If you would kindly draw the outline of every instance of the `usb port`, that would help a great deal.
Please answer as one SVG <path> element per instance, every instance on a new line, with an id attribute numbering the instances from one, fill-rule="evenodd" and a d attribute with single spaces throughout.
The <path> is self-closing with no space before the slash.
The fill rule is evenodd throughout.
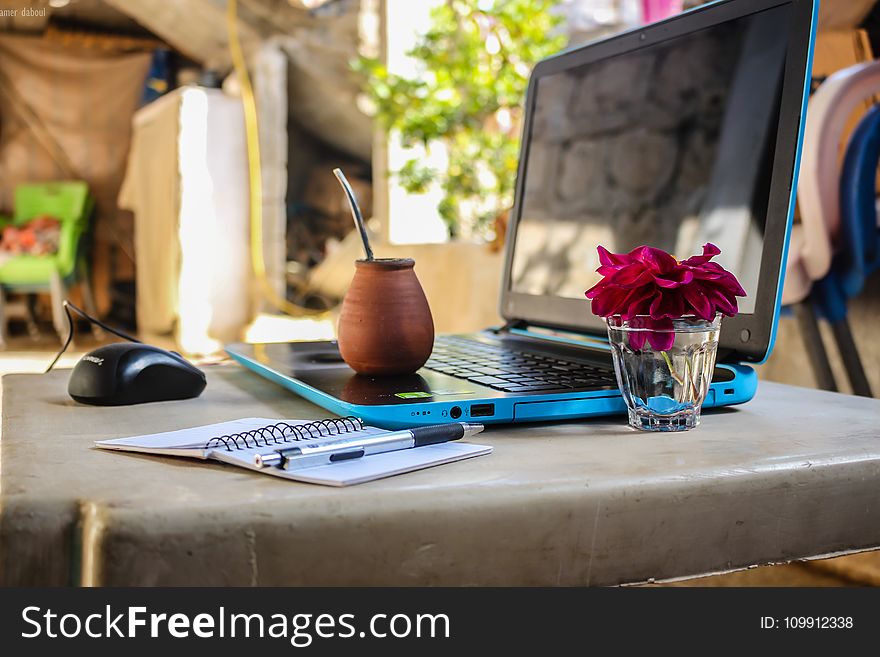
<path id="1" fill-rule="evenodd" d="M 470 406 L 470 417 L 474 418 L 479 417 L 489 417 L 494 415 L 495 411 L 495 407 L 494 403 L 489 403 L 487 404 L 475 404 Z"/>

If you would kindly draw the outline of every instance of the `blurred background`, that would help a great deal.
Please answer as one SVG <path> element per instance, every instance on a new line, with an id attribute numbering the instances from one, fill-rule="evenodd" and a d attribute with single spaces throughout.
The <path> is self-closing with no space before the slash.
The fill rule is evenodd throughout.
<path id="1" fill-rule="evenodd" d="M 666 17 L 702 2 L 661 0 L 0 0 L 0 373 L 42 371 L 69 330 L 60 304 L 66 297 L 111 324 L 204 361 L 221 359 L 224 342 L 329 339 L 360 250 L 346 202 L 330 170 L 343 167 L 364 210 L 378 255 L 414 257 L 439 333 L 477 330 L 501 321 L 496 313 L 504 235 L 513 194 L 525 87 L 533 63 L 561 49 Z M 880 9 L 873 0 L 823 0 L 798 208 L 777 345 L 759 375 L 768 380 L 869 395 L 880 389 L 880 346 L 873 338 L 880 313 L 876 215 L 843 204 L 841 190 L 848 178 L 843 155 L 865 130 L 880 90 L 874 52 L 880 52 Z M 762 569 L 699 581 L 703 584 L 879 584 L 880 560 L 870 554 Z M 65 365 L 108 337 L 81 324 Z M 876 185 L 867 206 L 876 208 Z"/>

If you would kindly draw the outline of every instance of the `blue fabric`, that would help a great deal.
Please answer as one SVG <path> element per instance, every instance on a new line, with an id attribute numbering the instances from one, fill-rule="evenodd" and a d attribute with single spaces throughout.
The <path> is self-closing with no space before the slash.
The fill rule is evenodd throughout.
<path id="1" fill-rule="evenodd" d="M 880 267 L 880 232 L 877 227 L 876 192 L 877 169 L 880 164 L 880 106 L 874 106 L 861 120 L 850 141 L 845 156 L 840 185 L 841 228 L 837 252 L 830 271 L 824 278 L 814 284 L 813 297 L 822 315 L 832 323 L 846 318 L 848 300 L 860 294 L 868 276 Z"/>

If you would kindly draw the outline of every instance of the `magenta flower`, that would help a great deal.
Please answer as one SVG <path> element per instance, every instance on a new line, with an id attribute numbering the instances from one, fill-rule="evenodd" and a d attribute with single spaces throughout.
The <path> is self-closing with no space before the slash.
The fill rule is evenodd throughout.
<path id="1" fill-rule="evenodd" d="M 591 301 L 592 313 L 602 317 L 619 316 L 621 320 L 632 320 L 638 317 L 644 328 L 654 330 L 635 332 L 631 337 L 631 346 L 639 350 L 647 340 L 655 350 L 669 349 L 674 339 L 671 320 L 691 315 L 711 322 L 718 313 L 732 317 L 738 310 L 736 297 L 746 294 L 734 275 L 710 259 L 721 253 L 717 246 L 709 243 L 703 246 L 703 253 L 680 262 L 663 250 L 646 246 L 637 247 L 627 254 L 614 254 L 598 246 L 600 266 L 596 271 L 604 277 L 585 293 Z"/>

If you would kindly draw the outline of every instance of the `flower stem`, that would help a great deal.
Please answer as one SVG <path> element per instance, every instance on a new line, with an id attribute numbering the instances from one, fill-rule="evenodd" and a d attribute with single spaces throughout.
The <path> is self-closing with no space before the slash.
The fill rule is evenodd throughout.
<path id="1" fill-rule="evenodd" d="M 672 377 L 679 385 L 683 386 L 685 385 L 683 380 L 677 376 L 672 362 L 669 356 L 665 350 L 661 352 L 666 363 Z"/>

